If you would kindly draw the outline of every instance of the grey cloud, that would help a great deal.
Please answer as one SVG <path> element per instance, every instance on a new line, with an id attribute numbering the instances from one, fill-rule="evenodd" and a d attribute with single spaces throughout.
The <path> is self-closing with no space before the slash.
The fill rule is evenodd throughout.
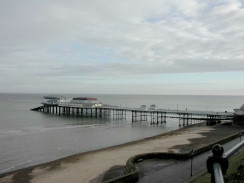
<path id="1" fill-rule="evenodd" d="M 128 78 L 132 76 L 140 75 L 143 77 L 148 77 L 145 75 L 150 75 L 166 73 L 198 73 L 215 72 L 236 71 L 240 71 L 244 70 L 243 59 L 230 59 L 232 60 L 226 59 L 227 60 L 219 59 L 202 59 L 179 59 L 167 64 L 153 63 L 149 64 L 131 63 L 115 63 L 117 62 L 111 63 L 98 64 L 94 65 L 92 64 L 74 65 L 70 65 L 66 64 L 61 66 L 53 67 L 39 72 L 34 75 L 46 77 L 54 76 L 59 77 L 75 76 L 78 77 L 95 78 L 99 79 L 100 78 L 118 78 L 122 76 Z"/>
<path id="2" fill-rule="evenodd" d="M 191 0 L 177 1 L 168 0 L 162 1 L 157 0 L 153 1 L 116 1 L 111 0 L 97 1 L 27 1 L 0 1 L 0 21 L 1 25 L 0 38 L 0 68 L 2 76 L 8 77 L 8 72 L 21 74 L 25 72 L 35 76 L 78 76 L 94 78 L 107 77 L 119 77 L 131 75 L 136 75 L 172 73 L 212 72 L 235 71 L 244 71 L 244 65 L 244 42 L 244 26 L 242 22 L 244 18 L 244 12 L 240 3 L 233 2 L 233 8 L 231 10 L 232 0 L 228 3 L 216 4 L 211 1 L 200 2 Z M 83 58 L 85 51 L 92 55 L 99 55 L 93 59 Z M 83 45 L 77 51 L 71 49 L 77 45 Z M 107 61 L 102 61 L 98 56 L 111 58 Z M 153 17 L 159 17 L 157 21 L 149 21 Z M 69 45 L 70 49 L 63 49 Z"/>

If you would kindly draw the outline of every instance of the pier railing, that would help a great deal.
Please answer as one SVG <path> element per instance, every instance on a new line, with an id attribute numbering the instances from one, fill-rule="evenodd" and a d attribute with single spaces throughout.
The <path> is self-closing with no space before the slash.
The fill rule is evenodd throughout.
<path id="1" fill-rule="evenodd" d="M 211 175 L 211 183 L 224 183 L 224 176 L 227 170 L 228 170 L 229 164 L 228 158 L 229 158 L 233 155 L 244 146 L 244 141 L 241 141 L 225 153 L 222 152 L 224 152 L 224 148 L 221 145 L 217 144 L 213 146 L 212 150 L 212 154 L 208 157 L 207 164 L 208 173 L 212 174 Z M 240 134 L 240 141 L 241 139 L 242 134 L 244 134 L 244 131 L 241 131 Z"/>

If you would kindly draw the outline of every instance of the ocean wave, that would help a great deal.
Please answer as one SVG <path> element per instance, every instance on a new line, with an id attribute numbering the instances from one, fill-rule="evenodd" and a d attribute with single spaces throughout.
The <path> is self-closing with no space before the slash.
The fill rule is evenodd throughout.
<path id="1" fill-rule="evenodd" d="M 0 133 L 5 134 L 11 134 L 20 133 L 24 131 L 22 130 L 11 130 L 7 131 L 0 131 Z"/>
<path id="2" fill-rule="evenodd" d="M 23 166 L 24 167 L 29 164 L 34 160 L 32 159 L 30 160 L 29 160 L 14 166 L 1 170 L 0 169 L 0 174 L 12 171 L 19 168 Z"/>
<path id="3" fill-rule="evenodd" d="M 23 134 L 35 132 L 49 131 L 54 130 L 72 129 L 79 128 L 89 128 L 97 126 L 101 126 L 99 125 L 73 125 L 71 126 L 52 127 L 48 127 L 40 129 L 30 129 L 14 130 L 4 131 L 0 131 L 0 134 L 7 135 L 7 134 L 11 135 L 12 134 Z"/>
<path id="4" fill-rule="evenodd" d="M 50 127 L 41 129 L 38 131 L 42 131 L 55 130 L 69 129 L 80 128 L 86 128 L 98 126 L 99 125 L 72 125 L 74 126 L 69 126 L 55 127 Z"/>

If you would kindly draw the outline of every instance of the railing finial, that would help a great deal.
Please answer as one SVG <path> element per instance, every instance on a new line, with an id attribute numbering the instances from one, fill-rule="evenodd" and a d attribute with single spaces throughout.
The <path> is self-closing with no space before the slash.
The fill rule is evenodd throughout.
<path id="1" fill-rule="evenodd" d="M 212 152 L 214 157 L 222 157 L 224 152 L 224 148 L 219 144 L 217 144 L 212 147 Z"/>

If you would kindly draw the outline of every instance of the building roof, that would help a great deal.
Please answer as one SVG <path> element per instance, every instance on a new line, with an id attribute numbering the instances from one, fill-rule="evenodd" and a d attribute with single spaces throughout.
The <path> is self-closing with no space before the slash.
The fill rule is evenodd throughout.
<path id="1" fill-rule="evenodd" d="M 244 104 L 239 108 L 242 110 L 244 110 Z"/>
<path id="2" fill-rule="evenodd" d="M 70 103 L 77 104 L 96 104 L 101 103 L 99 101 L 95 100 L 78 100 L 74 99 L 70 101 Z"/>
<path id="3" fill-rule="evenodd" d="M 65 96 L 57 95 L 49 95 L 47 96 L 42 97 L 45 99 L 66 99 L 66 97 Z"/>
<path id="4" fill-rule="evenodd" d="M 85 97 L 76 97 L 78 98 L 73 98 L 73 100 L 97 100 L 97 98 Z"/>

